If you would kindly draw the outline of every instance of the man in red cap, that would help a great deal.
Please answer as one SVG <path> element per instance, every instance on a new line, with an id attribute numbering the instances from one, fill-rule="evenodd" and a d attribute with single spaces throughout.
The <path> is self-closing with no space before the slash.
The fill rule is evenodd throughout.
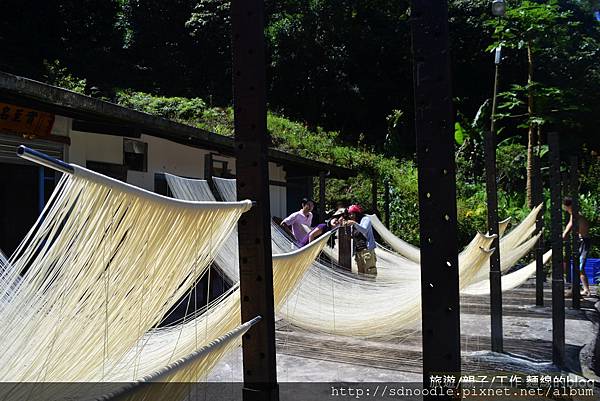
<path id="1" fill-rule="evenodd" d="M 349 219 L 345 223 L 352 227 L 352 234 L 354 242 L 354 255 L 358 268 L 358 273 L 367 274 L 377 276 L 375 247 L 376 247 L 372 225 L 370 218 L 364 214 L 362 207 L 355 203 L 348 208 Z"/>

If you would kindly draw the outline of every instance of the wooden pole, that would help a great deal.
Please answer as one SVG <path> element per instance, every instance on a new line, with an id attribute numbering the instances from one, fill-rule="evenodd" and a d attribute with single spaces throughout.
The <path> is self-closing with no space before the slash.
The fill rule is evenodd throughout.
<path id="1" fill-rule="evenodd" d="M 585 268 L 579 264 L 579 244 L 580 240 L 579 233 L 579 214 L 578 189 L 579 185 L 578 172 L 578 161 L 577 156 L 572 156 L 570 159 L 570 195 L 572 198 L 572 215 L 573 223 L 571 232 L 572 244 L 571 248 L 572 250 L 572 262 L 573 266 L 572 271 L 572 308 L 576 309 L 580 309 L 580 268 Z"/>
<path id="2" fill-rule="evenodd" d="M 563 241 L 563 270 L 565 277 L 565 282 L 572 284 L 573 271 L 570 269 L 569 263 L 572 253 L 571 245 L 571 241 Z M 565 196 L 568 195 L 570 187 L 570 176 L 568 171 L 562 171 L 562 189 L 561 194 Z M 568 222 L 570 216 L 567 211 L 562 211 L 564 220 Z M 561 197 L 561 206 L 562 204 L 562 195 Z"/>
<path id="3" fill-rule="evenodd" d="M 422 337 L 423 357 L 423 386 L 428 389 L 435 375 L 449 374 L 460 375 L 460 329 L 457 222 L 454 141 L 454 114 L 452 102 L 448 26 L 448 9 L 446 0 L 411 0 L 411 23 L 415 104 L 415 128 L 417 139 L 417 148 L 421 261 Z M 453 397 L 425 395 L 424 400 L 449 400 Z"/>
<path id="4" fill-rule="evenodd" d="M 266 92 L 264 34 L 264 5 L 262 0 L 232 0 L 231 5 L 232 27 L 234 120 L 235 132 L 237 190 L 238 199 L 251 199 L 256 201 L 256 205 L 241 217 L 238 226 L 241 305 L 241 316 L 243 323 L 261 315 L 262 321 L 251 328 L 242 338 L 244 378 L 243 396 L 245 400 L 277 401 L 279 398 L 276 363 L 272 262 L 270 226 L 270 201 L 269 196 L 268 151 L 269 138 L 266 126 Z"/>
<path id="5" fill-rule="evenodd" d="M 543 260 L 544 246 L 544 239 L 542 234 L 537 242 L 535 250 L 536 266 L 536 306 L 543 306 L 544 302 L 544 287 L 545 277 Z M 533 197 L 534 195 L 534 203 L 536 206 L 543 203 L 543 182 L 541 172 L 541 160 L 539 156 L 539 142 L 538 145 L 538 150 L 534 155 L 534 184 L 535 182 Z M 543 232 L 545 207 L 542 208 L 536 220 L 536 233 Z"/>
<path id="6" fill-rule="evenodd" d="M 552 220 L 551 229 L 552 255 L 552 316 L 553 338 L 553 361 L 557 366 L 562 368 L 565 364 L 565 305 L 564 294 L 562 242 L 562 230 L 561 187 L 559 136 L 555 131 L 548 134 L 548 143 L 549 147 L 551 164 L 550 168 L 551 186 L 551 212 Z"/>
<path id="7" fill-rule="evenodd" d="M 340 227 L 337 233 L 338 237 L 338 261 L 340 266 L 350 271 L 352 270 L 352 264 L 351 233 L 350 227 Z"/>

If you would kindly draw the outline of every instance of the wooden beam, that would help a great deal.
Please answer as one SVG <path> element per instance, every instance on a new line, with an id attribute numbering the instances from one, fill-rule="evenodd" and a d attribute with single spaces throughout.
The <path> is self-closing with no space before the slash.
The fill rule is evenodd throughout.
<path id="1" fill-rule="evenodd" d="M 100 134 L 136 138 L 141 138 L 141 132 L 134 127 L 126 125 L 115 124 L 99 121 L 82 120 L 74 119 L 72 122 L 72 130 L 84 132 L 96 133 Z"/>
<path id="2" fill-rule="evenodd" d="M 563 265 L 566 269 L 566 272 L 564 272 L 566 282 L 572 285 L 573 271 L 569 269 L 568 264 L 571 258 L 572 252 L 571 245 L 571 241 L 563 241 Z M 562 186 L 561 197 L 561 208 L 562 206 L 562 197 L 568 195 L 570 186 L 570 178 L 569 174 L 568 169 L 561 172 L 562 181 L 561 182 Z M 562 211 L 563 220 L 568 222 L 570 216 L 567 211 Z"/>
<path id="3" fill-rule="evenodd" d="M 243 323 L 257 316 L 262 316 L 262 321 L 254 326 L 243 336 L 244 400 L 279 400 L 276 363 L 274 311 L 270 217 L 268 154 L 269 137 L 266 126 L 267 117 L 264 36 L 264 5 L 262 0 L 232 0 L 231 6 L 233 45 L 233 87 L 237 188 L 238 199 L 251 199 L 256 201 L 256 205 L 241 217 L 238 226 L 241 305 L 241 315 Z"/>
<path id="4" fill-rule="evenodd" d="M 552 258 L 552 317 L 553 339 L 553 361 L 557 366 L 561 368 L 565 366 L 565 302 L 564 298 L 563 261 L 562 227 L 560 158 L 559 139 L 558 133 L 552 132 L 548 134 L 548 142 L 550 155 L 551 199 L 551 215 L 552 219 L 551 228 Z"/>
<path id="5" fill-rule="evenodd" d="M 429 388 L 435 375 L 449 374 L 460 375 L 460 329 L 458 248 L 455 169 L 453 107 L 452 103 L 448 27 L 448 9 L 446 0 L 411 0 L 411 21 L 415 107 L 415 129 L 417 137 L 417 148 L 421 261 L 422 330 L 423 340 L 423 387 Z M 450 396 L 437 396 L 427 395 L 424 400 L 451 400 Z"/>
<path id="6" fill-rule="evenodd" d="M 571 257 L 573 266 L 572 271 L 572 308 L 576 309 L 580 309 L 580 269 L 585 267 L 579 265 L 579 245 L 580 241 L 579 232 L 579 196 L 578 189 L 579 185 L 578 170 L 578 159 L 576 155 L 570 157 L 570 190 L 569 192 L 572 199 L 572 219 L 573 223 L 571 232 L 572 244 L 571 249 L 572 251 L 570 257 L 567 261 L 567 266 Z"/>
<path id="7" fill-rule="evenodd" d="M 340 227 L 337 233 L 338 237 L 338 262 L 340 266 L 350 271 L 352 270 L 352 261 L 351 236 L 351 232 L 350 227 Z"/>
<path id="8" fill-rule="evenodd" d="M 544 290 L 545 276 L 543 259 L 544 249 L 544 238 L 542 234 L 537 242 L 535 250 L 536 266 L 536 306 L 543 306 L 544 302 Z M 534 154 L 534 192 L 533 190 L 534 203 L 536 206 L 544 202 L 543 195 L 543 181 L 541 171 L 541 161 L 538 150 Z M 545 205 L 538 215 L 536 221 L 536 233 L 543 233 Z"/>

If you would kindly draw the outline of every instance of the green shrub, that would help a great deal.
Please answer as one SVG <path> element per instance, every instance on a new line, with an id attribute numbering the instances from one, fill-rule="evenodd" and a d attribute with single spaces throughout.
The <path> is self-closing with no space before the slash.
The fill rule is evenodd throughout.
<path id="1" fill-rule="evenodd" d="M 206 103 L 200 98 L 165 97 L 157 96 L 141 92 L 127 91 L 118 91 L 116 101 L 123 106 L 151 114 L 159 116 L 198 127 L 202 124 L 204 115 L 206 108 Z"/>
<path id="2" fill-rule="evenodd" d="M 87 83 L 86 79 L 83 79 L 75 77 L 68 72 L 67 68 L 62 66 L 58 59 L 51 62 L 44 59 L 43 64 L 46 71 L 44 75 L 44 81 L 49 84 L 70 90 L 79 93 L 84 93 Z"/>

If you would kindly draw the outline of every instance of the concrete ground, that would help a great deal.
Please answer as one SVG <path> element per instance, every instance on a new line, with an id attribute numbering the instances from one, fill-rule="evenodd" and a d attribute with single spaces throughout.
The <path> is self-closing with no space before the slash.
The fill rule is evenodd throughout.
<path id="1" fill-rule="evenodd" d="M 366 341 L 338 336 L 319 335 L 305 332 L 280 320 L 277 324 L 277 349 L 278 381 L 286 382 L 420 382 L 422 377 L 421 346 L 421 332 L 400 332 L 397 338 L 378 341 Z M 557 368 L 551 365 L 552 355 L 552 329 L 551 292 L 549 288 L 545 289 L 545 306 L 536 308 L 534 281 L 530 281 L 522 286 L 503 295 L 504 350 L 508 355 L 490 354 L 490 334 L 489 297 L 461 297 L 461 325 L 462 373 L 491 372 L 515 373 L 515 369 L 521 372 L 557 372 Z M 594 308 L 595 296 L 582 301 L 581 310 L 573 310 L 567 299 L 566 318 L 566 355 L 568 371 L 596 380 L 592 365 L 598 358 L 596 341 L 600 319 L 598 311 Z M 222 360 L 205 380 L 236 382 L 243 380 L 240 348 Z"/>

